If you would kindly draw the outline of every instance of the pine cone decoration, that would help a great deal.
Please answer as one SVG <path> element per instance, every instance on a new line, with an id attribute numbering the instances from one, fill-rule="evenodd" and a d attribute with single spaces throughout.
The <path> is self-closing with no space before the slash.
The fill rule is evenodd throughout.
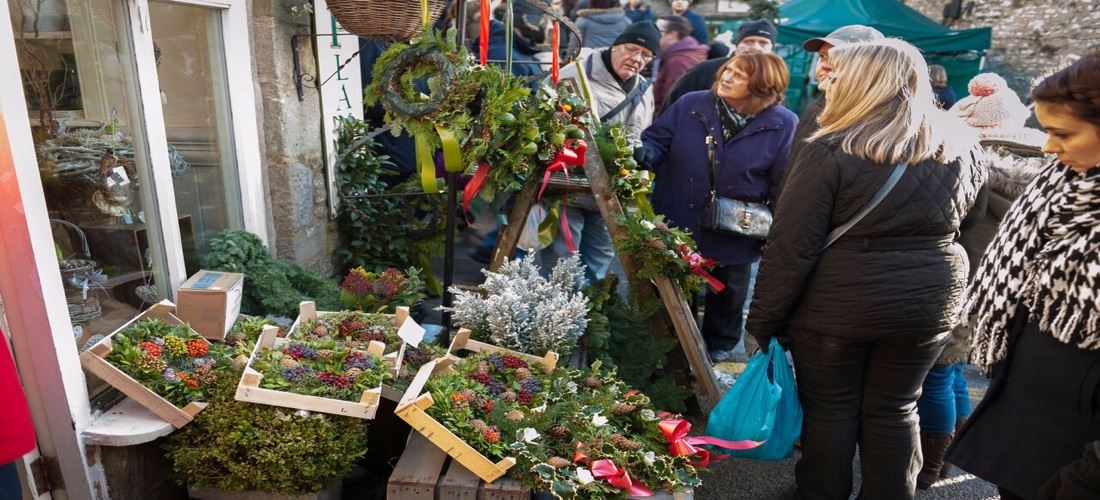
<path id="1" fill-rule="evenodd" d="M 529 369 L 525 368 L 518 368 L 515 372 L 518 379 L 523 380 L 531 378 L 533 376 Z"/>
<path id="2" fill-rule="evenodd" d="M 345 375 L 345 376 L 349 378 L 349 379 L 357 377 L 362 371 L 362 370 L 358 368 L 353 367 L 346 370 Z"/>
<path id="3" fill-rule="evenodd" d="M 669 233 L 670 229 L 668 225 L 663 222 L 655 222 L 654 225 L 656 229 L 657 230 L 663 233 Z"/>
<path id="4" fill-rule="evenodd" d="M 328 327 L 323 324 L 318 324 L 313 328 L 312 333 L 315 336 L 320 337 L 324 337 L 328 335 Z"/>
<path id="5" fill-rule="evenodd" d="M 318 357 L 325 359 L 329 359 L 330 358 L 334 355 L 334 351 L 329 349 L 321 349 L 317 351 Z"/>
<path id="6" fill-rule="evenodd" d="M 570 461 L 564 458 L 555 456 L 547 460 L 547 463 L 556 469 L 559 469 L 569 467 L 572 465 Z"/>
<path id="7" fill-rule="evenodd" d="M 484 374 L 488 374 L 490 369 L 490 364 L 485 361 L 480 361 L 477 366 L 477 372 L 480 373 Z"/>
<path id="8" fill-rule="evenodd" d="M 286 357 L 279 361 L 280 365 L 285 368 L 294 368 L 300 365 L 294 358 Z"/>
<path id="9" fill-rule="evenodd" d="M 141 368 L 159 373 L 167 369 L 167 364 L 163 358 L 144 355 L 141 359 L 140 364 Z"/>
<path id="10" fill-rule="evenodd" d="M 620 404 L 615 404 L 612 408 L 614 414 L 619 416 L 631 414 L 637 410 L 637 406 L 631 404 L 625 403 L 618 403 Z"/>
<path id="11" fill-rule="evenodd" d="M 210 368 L 204 367 L 195 370 L 192 375 L 202 386 L 212 386 L 216 384 L 218 380 L 217 376 Z"/>
<path id="12" fill-rule="evenodd" d="M 611 441 L 614 446 L 620 450 L 629 451 L 641 449 L 642 445 L 619 434 L 615 434 L 611 436 Z"/>
<path id="13" fill-rule="evenodd" d="M 548 430 L 548 434 L 553 437 L 558 438 L 564 438 L 570 436 L 570 431 L 566 427 L 558 425 L 554 425 Z"/>
<path id="14" fill-rule="evenodd" d="M 480 433 L 483 433 L 491 429 L 483 420 L 477 419 L 473 419 L 470 423 L 473 428 Z"/>
<path id="15" fill-rule="evenodd" d="M 502 393 L 497 397 L 502 401 L 508 403 L 515 402 L 518 396 L 515 392 L 511 391 L 506 391 Z"/>
<path id="16" fill-rule="evenodd" d="M 602 387 L 603 382 L 597 378 L 593 377 L 589 377 L 584 380 L 585 386 L 592 389 L 596 389 Z"/>
<path id="17" fill-rule="evenodd" d="M 648 242 L 651 247 L 655 249 L 660 251 L 664 251 L 668 249 L 667 245 L 659 238 L 655 236 L 649 238 Z"/>
<path id="18" fill-rule="evenodd" d="M 526 417 L 523 412 L 517 409 L 509 411 L 506 415 L 507 419 L 513 422 L 517 422 L 522 420 Z"/>

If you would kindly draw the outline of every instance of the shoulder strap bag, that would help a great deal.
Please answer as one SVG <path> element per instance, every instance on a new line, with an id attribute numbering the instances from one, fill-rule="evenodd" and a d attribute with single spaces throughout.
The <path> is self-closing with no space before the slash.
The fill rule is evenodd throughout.
<path id="1" fill-rule="evenodd" d="M 902 162 L 897 164 L 891 175 L 884 184 L 872 198 L 860 211 L 844 224 L 834 229 L 828 236 L 822 250 L 823 251 L 834 243 L 873 210 L 886 196 L 896 185 L 906 170 L 908 165 Z"/>
<path id="2" fill-rule="evenodd" d="M 716 144 L 714 136 L 706 136 L 706 143 L 709 168 L 710 193 L 703 207 L 703 216 L 700 224 L 701 228 L 708 231 L 748 237 L 762 240 L 766 239 L 772 220 L 772 212 L 766 204 L 762 203 L 747 202 L 735 199 L 718 196 L 716 178 L 717 165 L 716 154 Z"/>
<path id="3" fill-rule="evenodd" d="M 633 106 L 643 98 L 646 90 L 652 85 L 651 81 L 639 75 L 639 81 L 620 103 L 607 112 L 600 116 L 601 123 L 605 123 L 610 119 L 616 116 L 629 106 Z M 593 65 L 592 60 L 599 53 L 593 53 L 586 61 L 586 71 L 590 77 Z"/>

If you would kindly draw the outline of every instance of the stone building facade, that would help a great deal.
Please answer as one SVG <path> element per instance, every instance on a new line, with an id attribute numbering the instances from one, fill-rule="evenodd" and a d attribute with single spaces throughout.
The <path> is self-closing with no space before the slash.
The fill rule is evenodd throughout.
<path id="1" fill-rule="evenodd" d="M 1002 75 L 1019 94 L 1026 95 L 1034 79 L 1048 72 L 1070 55 L 1100 50 L 1100 0 L 967 0 L 962 2 L 962 15 L 957 19 L 946 21 L 951 28 L 965 28 L 989 26 L 993 28 L 992 49 L 988 52 L 985 69 Z M 946 0 L 906 0 L 907 4 L 934 20 L 942 21 Z"/>

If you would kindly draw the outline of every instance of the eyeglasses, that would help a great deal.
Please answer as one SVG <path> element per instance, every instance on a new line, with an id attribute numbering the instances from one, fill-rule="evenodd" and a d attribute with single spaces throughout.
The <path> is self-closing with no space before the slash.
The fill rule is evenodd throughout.
<path id="1" fill-rule="evenodd" d="M 643 63 L 647 63 L 653 59 L 654 59 L 654 55 L 647 49 L 643 47 L 635 45 L 624 44 L 619 46 L 621 51 L 626 55 L 627 59 L 638 57 Z"/>

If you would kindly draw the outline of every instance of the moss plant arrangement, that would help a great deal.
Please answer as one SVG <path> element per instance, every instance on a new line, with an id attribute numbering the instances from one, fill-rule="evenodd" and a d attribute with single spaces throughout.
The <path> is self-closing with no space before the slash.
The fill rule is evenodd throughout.
<path id="1" fill-rule="evenodd" d="M 190 425 L 171 436 L 167 448 L 167 456 L 172 462 L 176 478 L 193 486 L 215 488 L 232 492 L 257 491 L 290 495 L 317 492 L 331 487 L 349 472 L 357 460 L 367 452 L 366 421 L 355 418 L 333 416 L 234 401 L 235 379 L 220 386 L 207 407 Z"/>
<path id="2" fill-rule="evenodd" d="M 212 270 L 241 273 L 245 274 L 244 292 L 242 300 L 241 313 L 259 315 L 273 314 L 289 318 L 298 315 L 299 303 L 304 300 L 314 300 L 319 308 L 326 310 L 337 310 L 341 308 L 340 290 L 335 281 L 308 270 L 292 262 L 276 259 L 256 236 L 244 230 L 226 230 L 209 241 L 209 250 L 203 259 L 203 267 Z"/>

